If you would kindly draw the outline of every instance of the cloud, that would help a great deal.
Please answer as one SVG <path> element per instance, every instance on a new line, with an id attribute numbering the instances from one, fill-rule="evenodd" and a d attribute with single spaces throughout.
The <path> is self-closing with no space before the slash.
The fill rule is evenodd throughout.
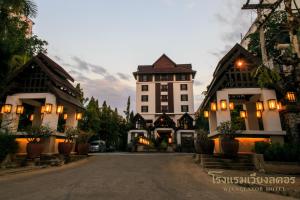
<path id="1" fill-rule="evenodd" d="M 82 60 L 78 57 L 77 56 L 73 56 L 72 59 L 77 63 L 77 67 L 81 70 L 83 70 L 88 71 L 89 69 L 89 64 L 86 62 Z"/>
<path id="2" fill-rule="evenodd" d="M 195 86 L 200 86 L 204 84 L 200 81 L 195 80 L 194 83 Z"/>
<path id="3" fill-rule="evenodd" d="M 122 73 L 121 74 L 120 72 L 116 74 L 118 75 L 120 79 L 125 80 L 130 80 L 130 76 L 126 74 Z"/>

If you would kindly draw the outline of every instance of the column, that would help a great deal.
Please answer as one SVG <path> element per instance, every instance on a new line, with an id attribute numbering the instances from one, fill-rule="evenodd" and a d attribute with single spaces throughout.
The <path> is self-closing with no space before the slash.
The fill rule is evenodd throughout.
<path id="1" fill-rule="evenodd" d="M 17 105 L 21 105 L 22 103 L 19 98 L 18 96 L 7 96 L 6 100 L 6 104 L 11 104 L 12 106 L 11 113 L 4 113 L 3 116 L 3 120 L 1 126 L 3 128 L 5 128 L 14 133 L 17 132 L 18 128 L 19 120 L 19 115 L 16 114 L 16 109 Z"/>
<path id="2" fill-rule="evenodd" d="M 68 116 L 66 122 L 66 128 L 77 128 L 78 122 L 78 120 L 76 120 L 76 110 L 73 108 L 68 108 L 67 114 Z"/>
<path id="3" fill-rule="evenodd" d="M 259 125 L 258 120 L 256 116 L 256 104 L 253 102 L 248 102 L 244 105 L 243 106 L 246 111 L 247 111 L 247 115 L 248 115 L 246 119 L 245 118 L 246 130 L 259 130 Z"/>
<path id="4" fill-rule="evenodd" d="M 42 121 L 42 125 L 45 126 L 49 127 L 52 130 L 56 131 L 57 129 L 59 115 L 56 112 L 56 97 L 54 95 L 50 94 L 46 95 L 45 104 L 52 104 L 52 112 L 50 113 L 45 113 Z"/>
<path id="5" fill-rule="evenodd" d="M 231 118 L 229 106 L 229 99 L 228 92 L 226 91 L 218 91 L 216 92 L 217 98 L 217 104 L 218 110 L 217 108 L 216 114 L 217 126 L 219 126 L 222 122 L 231 121 Z M 225 110 L 221 110 L 220 100 L 226 100 L 227 104 L 227 109 Z"/>

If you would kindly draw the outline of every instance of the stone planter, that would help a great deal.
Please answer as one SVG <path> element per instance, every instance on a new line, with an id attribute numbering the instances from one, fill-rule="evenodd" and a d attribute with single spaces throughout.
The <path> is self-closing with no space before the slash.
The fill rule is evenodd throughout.
<path id="1" fill-rule="evenodd" d="M 28 143 L 26 147 L 27 154 L 27 158 L 32 159 L 39 157 L 40 157 L 40 156 L 44 149 L 44 145 L 40 143 Z"/>
<path id="2" fill-rule="evenodd" d="M 71 152 L 73 147 L 73 143 L 65 142 L 61 142 L 58 144 L 58 148 L 59 154 L 67 156 L 70 155 Z"/>
<path id="3" fill-rule="evenodd" d="M 221 145 L 223 153 L 226 157 L 233 157 L 237 156 L 239 148 L 239 144 L 238 140 L 237 140 L 231 138 L 225 137 L 221 139 Z"/>
<path id="4" fill-rule="evenodd" d="M 77 151 L 79 155 L 87 155 L 89 151 L 89 146 L 91 146 L 87 143 L 80 143 L 82 144 L 78 144 L 77 147 Z"/>

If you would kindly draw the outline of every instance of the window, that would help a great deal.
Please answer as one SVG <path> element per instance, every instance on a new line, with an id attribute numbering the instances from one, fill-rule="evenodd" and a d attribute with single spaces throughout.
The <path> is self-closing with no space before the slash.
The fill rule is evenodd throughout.
<path id="1" fill-rule="evenodd" d="M 161 91 L 165 91 L 163 92 L 168 91 L 168 85 L 161 85 Z"/>
<path id="2" fill-rule="evenodd" d="M 188 112 L 188 105 L 182 105 L 181 108 L 181 112 Z"/>
<path id="3" fill-rule="evenodd" d="M 176 76 L 176 80 L 179 81 L 185 81 L 189 80 L 189 74 L 179 74 L 177 75 Z"/>
<path id="4" fill-rule="evenodd" d="M 141 106 L 141 112 L 148 112 L 148 106 Z"/>
<path id="5" fill-rule="evenodd" d="M 188 95 L 187 94 L 183 94 L 182 96 L 181 94 L 181 101 L 188 101 Z"/>
<path id="6" fill-rule="evenodd" d="M 142 95 L 141 97 L 141 101 L 144 102 L 148 102 L 148 95 Z"/>
<path id="7" fill-rule="evenodd" d="M 142 85 L 142 91 L 148 91 L 148 85 Z"/>
<path id="8" fill-rule="evenodd" d="M 187 90 L 187 84 L 181 84 L 180 86 L 181 90 Z"/>
<path id="9" fill-rule="evenodd" d="M 161 95 L 161 101 L 163 102 L 167 102 L 168 100 L 168 95 Z"/>
<path id="10" fill-rule="evenodd" d="M 148 80 L 148 76 L 146 75 L 142 75 L 142 80 L 143 82 L 147 82 Z"/>
<path id="11" fill-rule="evenodd" d="M 168 111 L 168 106 L 167 105 L 163 105 L 162 107 L 161 105 L 161 109 L 162 113 L 167 113 Z"/>

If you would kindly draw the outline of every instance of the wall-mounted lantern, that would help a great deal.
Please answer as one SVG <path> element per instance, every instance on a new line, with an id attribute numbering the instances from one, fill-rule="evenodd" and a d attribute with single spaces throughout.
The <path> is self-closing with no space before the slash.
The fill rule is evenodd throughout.
<path id="1" fill-rule="evenodd" d="M 68 116 L 68 114 L 64 114 L 63 117 L 64 120 L 67 120 Z"/>
<path id="2" fill-rule="evenodd" d="M 246 65 L 245 60 L 241 59 L 239 59 L 235 61 L 235 67 L 239 69 L 241 69 L 245 67 Z"/>
<path id="3" fill-rule="evenodd" d="M 276 99 L 270 99 L 269 98 L 268 103 L 269 110 L 275 110 L 277 108 L 277 104 Z"/>
<path id="4" fill-rule="evenodd" d="M 217 104 L 215 102 L 211 102 L 211 106 L 210 104 L 211 111 L 216 111 L 217 109 Z"/>
<path id="5" fill-rule="evenodd" d="M 2 107 L 1 112 L 6 113 L 4 114 L 8 114 L 11 113 L 12 109 L 12 105 L 10 104 L 4 104 Z"/>
<path id="6" fill-rule="evenodd" d="M 20 105 L 17 105 L 16 110 L 16 114 L 23 114 L 24 112 L 24 106 Z"/>
<path id="7" fill-rule="evenodd" d="M 76 120 L 81 120 L 82 118 L 82 113 L 76 113 Z"/>
<path id="8" fill-rule="evenodd" d="M 172 138 L 168 138 L 168 143 L 171 144 L 172 142 Z"/>
<path id="9" fill-rule="evenodd" d="M 45 108 L 44 112 L 48 114 L 51 114 L 52 112 L 52 104 L 48 103 L 45 104 Z"/>
<path id="10" fill-rule="evenodd" d="M 58 105 L 56 111 L 57 114 L 62 114 L 64 109 L 64 106 L 60 105 Z"/>
<path id="11" fill-rule="evenodd" d="M 243 110 L 241 110 L 240 113 L 240 117 L 244 119 L 247 118 L 247 111 Z"/>
<path id="12" fill-rule="evenodd" d="M 287 92 L 286 95 L 286 99 L 290 102 L 296 102 L 296 93 L 294 92 Z"/>
<path id="13" fill-rule="evenodd" d="M 209 116 L 209 111 L 204 111 L 204 113 L 203 113 L 205 118 L 208 118 Z"/>
<path id="14" fill-rule="evenodd" d="M 227 101 L 225 99 L 221 99 L 223 100 L 220 100 L 220 107 L 222 111 L 226 111 L 227 109 Z"/>
<path id="15" fill-rule="evenodd" d="M 30 114 L 29 119 L 31 121 L 35 120 L 34 119 L 34 114 Z"/>
<path id="16" fill-rule="evenodd" d="M 258 110 L 256 112 L 256 117 L 258 118 L 262 118 L 262 111 Z"/>
<path id="17" fill-rule="evenodd" d="M 281 111 L 283 109 L 282 102 L 278 101 L 280 102 L 277 102 L 277 110 Z"/>
<path id="18" fill-rule="evenodd" d="M 41 106 L 41 114 L 44 114 L 45 112 L 45 106 Z"/>
<path id="19" fill-rule="evenodd" d="M 229 102 L 229 108 L 231 111 L 235 109 L 234 108 L 235 106 L 233 102 Z"/>
<path id="20" fill-rule="evenodd" d="M 259 111 L 263 111 L 264 109 L 263 102 L 261 101 L 257 101 L 256 104 L 256 110 Z"/>

